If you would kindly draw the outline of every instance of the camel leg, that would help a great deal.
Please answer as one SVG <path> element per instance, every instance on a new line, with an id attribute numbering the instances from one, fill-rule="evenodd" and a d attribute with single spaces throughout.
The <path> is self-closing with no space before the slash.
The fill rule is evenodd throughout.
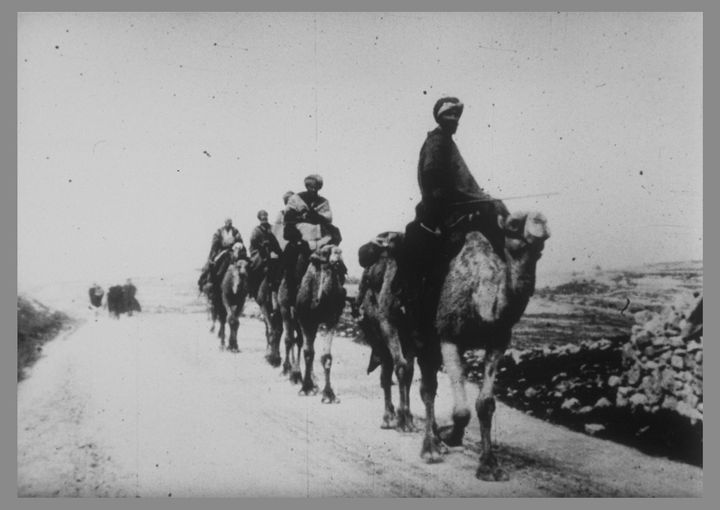
<path id="1" fill-rule="evenodd" d="M 325 380 L 325 387 L 323 388 L 321 403 L 339 403 L 340 401 L 336 396 L 331 386 L 330 379 L 332 364 L 332 355 L 331 351 L 334 334 L 334 328 L 328 328 L 328 330 L 324 336 L 324 345 L 323 352 L 320 359 L 324 372 Z"/>
<path id="2" fill-rule="evenodd" d="M 294 331 L 291 361 L 292 365 L 291 372 L 291 380 L 295 383 L 302 383 L 302 376 L 301 357 L 303 353 L 304 337 L 302 329 L 297 320 L 293 319 L 293 325 Z"/>
<path id="3" fill-rule="evenodd" d="M 280 314 L 280 312 L 276 310 L 273 317 L 273 342 L 275 357 L 275 366 L 280 366 L 282 358 L 280 351 L 280 346 L 281 340 L 283 333 L 283 323 Z"/>
<path id="4" fill-rule="evenodd" d="M 280 337 L 277 333 L 277 328 L 274 322 L 273 311 L 269 307 L 265 307 L 262 312 L 265 323 L 265 338 L 267 341 L 267 346 L 265 349 L 265 359 L 271 367 L 279 367 L 281 362 L 279 345 Z"/>
<path id="5" fill-rule="evenodd" d="M 269 321 L 270 333 L 269 331 L 270 339 L 270 347 L 271 351 L 270 358 L 270 362 L 271 366 L 276 367 L 280 366 L 282 359 L 280 353 L 280 342 L 282 334 L 282 320 L 279 312 L 276 308 L 270 310 Z"/>
<path id="6" fill-rule="evenodd" d="M 221 350 L 224 350 L 225 346 L 225 322 L 222 318 L 219 321 L 219 327 L 218 336 L 221 340 L 220 347 Z"/>
<path id="7" fill-rule="evenodd" d="M 454 404 L 452 416 L 453 424 L 450 426 L 440 428 L 439 433 L 440 439 L 448 446 L 461 446 L 465 430 L 470 420 L 471 414 L 467 401 L 464 376 L 461 356 L 457 345 L 453 343 L 443 341 L 441 344 L 441 349 L 445 370 L 449 377 L 453 394 Z"/>
<path id="8" fill-rule="evenodd" d="M 277 334 L 275 325 L 272 321 L 272 312 L 267 310 L 268 316 L 263 312 L 265 318 L 266 334 L 266 340 L 267 342 L 265 359 L 271 366 L 276 367 L 281 365 L 281 357 L 279 351 L 279 347 L 278 343 L 280 338 Z"/>
<path id="9" fill-rule="evenodd" d="M 265 360 L 272 365 L 272 343 L 270 325 L 270 321 L 267 308 L 266 308 L 262 303 L 260 307 L 264 325 L 265 326 L 266 346 Z"/>
<path id="10" fill-rule="evenodd" d="M 426 416 L 425 431 L 421 453 L 421 457 L 426 459 L 426 462 L 431 463 L 442 461 L 442 456 L 447 450 L 442 444 L 435 434 L 435 418 L 434 403 L 437 391 L 437 372 L 439 368 L 439 363 L 432 359 L 434 356 L 423 355 L 418 358 L 421 371 L 421 379 L 420 394 L 425 406 Z"/>
<path id="11" fill-rule="evenodd" d="M 283 368 L 282 373 L 284 375 L 289 375 L 291 371 L 292 364 L 291 363 L 292 347 L 294 340 L 292 339 L 293 331 L 292 327 L 289 321 L 288 321 L 283 318 L 284 326 L 285 355 L 285 359 L 282 365 Z"/>
<path id="12" fill-rule="evenodd" d="M 397 424 L 400 429 L 404 431 L 413 431 L 412 417 L 409 408 L 409 393 L 407 393 L 412 376 L 412 367 L 409 367 L 406 359 L 403 353 L 401 344 L 397 331 L 390 327 L 390 319 L 381 320 L 380 327 L 383 337 L 387 339 L 387 345 L 392 359 L 399 388 L 399 396 L 398 419 Z"/>
<path id="13" fill-rule="evenodd" d="M 404 432 L 413 432 L 417 430 L 415 426 L 412 414 L 410 410 L 410 389 L 414 374 L 414 358 L 409 358 L 401 370 L 396 370 L 396 376 L 398 380 L 399 394 L 398 428 Z"/>
<path id="14" fill-rule="evenodd" d="M 266 305 L 264 304 L 260 306 L 265 327 L 266 343 L 266 350 L 265 359 L 271 366 L 276 367 L 280 365 L 281 361 L 275 339 L 275 331 L 272 314 L 274 312 Z"/>
<path id="15" fill-rule="evenodd" d="M 301 325 L 302 334 L 304 338 L 303 355 L 305 363 L 305 371 L 302 384 L 299 394 L 304 395 L 316 394 L 318 392 L 318 388 L 314 381 L 313 371 L 314 355 L 315 357 L 314 344 L 317 331 L 317 326 L 312 324 L 309 330 L 305 325 Z"/>
<path id="16" fill-rule="evenodd" d="M 230 329 L 229 342 L 229 350 L 232 352 L 239 352 L 239 349 L 237 341 L 237 334 L 239 326 L 239 320 L 234 312 L 230 311 L 228 315 L 228 322 Z"/>
<path id="17" fill-rule="evenodd" d="M 283 375 L 288 375 L 292 384 L 297 384 L 302 380 L 298 359 L 299 355 L 298 351 L 295 347 L 298 342 L 296 328 L 290 310 L 282 309 L 282 318 L 284 326 L 285 346 L 285 359 L 283 363 Z"/>
<path id="18" fill-rule="evenodd" d="M 486 353 L 484 364 L 484 375 L 481 390 L 476 402 L 476 409 L 480 424 L 482 452 L 480 458 L 480 464 L 476 473 L 477 478 L 487 481 L 504 481 L 509 479 L 507 473 L 498 466 L 498 462 L 492 451 L 491 432 L 492 418 L 495 410 L 494 385 L 498 365 L 504 350 L 498 349 L 489 349 Z"/>
<path id="19" fill-rule="evenodd" d="M 392 402 L 392 393 L 391 389 L 392 385 L 393 363 L 391 358 L 384 355 L 381 364 L 380 384 L 383 390 L 384 396 L 385 409 L 381 426 L 382 429 L 391 429 L 397 427 L 397 418 L 394 406 Z"/>

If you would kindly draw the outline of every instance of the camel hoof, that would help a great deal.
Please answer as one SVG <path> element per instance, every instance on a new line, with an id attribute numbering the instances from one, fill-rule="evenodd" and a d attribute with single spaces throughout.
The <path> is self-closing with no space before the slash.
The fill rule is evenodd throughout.
<path id="1" fill-rule="evenodd" d="M 400 418 L 398 422 L 397 429 L 402 432 L 411 433 L 415 432 L 418 430 L 413 421 L 412 417 L 408 417 L 404 418 Z"/>
<path id="2" fill-rule="evenodd" d="M 423 442 L 423 446 L 421 452 L 421 457 L 429 464 L 442 462 L 443 459 L 443 455 L 447 453 L 447 448 L 436 438 L 430 438 L 426 437 Z"/>
<path id="3" fill-rule="evenodd" d="M 484 465 L 480 465 L 476 472 L 476 478 L 485 481 L 493 482 L 494 481 L 509 481 L 509 476 L 504 470 L 497 466 L 493 467 L 488 466 Z"/>
<path id="4" fill-rule="evenodd" d="M 394 413 L 386 413 L 383 417 L 382 423 L 380 427 L 382 429 L 393 429 L 397 428 L 398 424 L 397 418 Z"/>
<path id="5" fill-rule="evenodd" d="M 315 386 L 302 385 L 304 386 L 299 390 L 298 394 L 301 396 L 307 396 L 316 395 L 318 392 L 318 388 Z"/>
<path id="6" fill-rule="evenodd" d="M 269 364 L 273 367 L 279 367 L 281 364 L 281 359 L 279 356 L 267 355 L 266 354 L 265 358 L 268 363 Z"/>
<path id="7" fill-rule="evenodd" d="M 439 438 L 442 442 L 448 446 L 453 447 L 457 447 L 462 446 L 462 439 L 464 434 L 464 430 L 459 434 L 454 432 L 455 428 L 454 425 L 449 425 L 438 428 L 437 433 Z"/>
<path id="8" fill-rule="evenodd" d="M 321 403 L 328 404 L 338 404 L 341 402 L 340 401 L 336 396 L 332 390 L 328 391 L 324 391 L 322 396 Z"/>

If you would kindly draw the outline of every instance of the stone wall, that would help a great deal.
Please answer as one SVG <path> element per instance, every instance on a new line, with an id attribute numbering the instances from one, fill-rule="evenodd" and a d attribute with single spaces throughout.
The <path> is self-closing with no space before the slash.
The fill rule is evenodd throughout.
<path id="1" fill-rule="evenodd" d="M 522 350 L 509 349 L 499 366 L 496 390 L 499 399 L 530 414 L 591 434 L 631 444 L 647 450 L 696 463 L 702 463 L 702 389 L 702 315 L 699 323 L 688 319 L 697 309 L 698 297 L 688 294 L 660 312 L 642 311 L 635 314 L 635 325 L 629 335 L 556 347 L 546 347 Z M 482 376 L 483 351 L 473 351 L 466 354 L 469 364 L 469 378 L 479 381 Z"/>

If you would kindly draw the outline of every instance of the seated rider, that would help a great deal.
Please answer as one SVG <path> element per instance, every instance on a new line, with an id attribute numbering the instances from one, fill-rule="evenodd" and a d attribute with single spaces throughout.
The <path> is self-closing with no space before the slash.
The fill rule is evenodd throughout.
<path id="1" fill-rule="evenodd" d="M 323 178 L 315 173 L 306 177 L 304 181 L 306 190 L 293 195 L 288 198 L 284 212 L 284 239 L 290 242 L 296 242 L 299 236 L 310 243 L 310 247 L 314 250 L 328 243 L 338 245 L 342 241 L 339 229 L 332 224 L 332 214 L 328 200 L 317 193 L 323 186 Z"/>
<path id="2" fill-rule="evenodd" d="M 237 242 L 243 244 L 242 238 L 238 230 L 233 226 L 231 218 L 226 218 L 224 225 L 213 234 L 209 256 L 198 281 L 198 285 L 201 291 L 204 286 L 213 276 L 226 268 L 229 257 L 227 256 L 233 245 Z M 243 246 L 240 254 L 241 258 L 247 258 L 245 250 Z"/>
<path id="3" fill-rule="evenodd" d="M 317 193 L 323 187 L 323 178 L 319 175 L 313 174 L 306 177 L 304 181 L 306 190 L 288 197 L 283 216 L 284 225 L 283 232 L 283 237 L 287 244 L 283 257 L 283 267 L 291 282 L 293 289 L 299 282 L 294 282 L 295 272 L 287 270 L 294 267 L 300 252 L 307 249 L 314 251 L 327 244 L 339 245 L 342 239 L 339 229 L 332 222 L 332 214 L 328 200 Z M 345 273 L 346 268 L 342 267 Z"/>
<path id="4" fill-rule="evenodd" d="M 440 291 L 451 259 L 463 245 L 464 235 L 468 230 L 479 230 L 487 237 L 499 257 L 504 260 L 504 232 L 498 224 L 498 216 L 506 217 L 509 213 L 502 201 L 494 199 L 481 188 L 469 170 L 452 137 L 456 130 L 464 105 L 455 97 L 443 97 L 434 104 L 433 115 L 438 127 L 428 133 L 420 152 L 417 175 L 422 198 L 416 209 L 416 219 L 407 225 L 398 281 L 404 289 L 406 308 L 412 323 L 424 330 L 432 326 Z M 428 318 L 423 325 L 420 321 L 420 317 Z"/>
<path id="5" fill-rule="evenodd" d="M 271 272 L 270 276 L 271 286 L 274 293 L 278 290 L 276 283 L 277 279 L 276 275 L 278 264 L 270 262 L 273 260 L 277 261 L 282 254 L 282 250 L 277 239 L 273 233 L 268 218 L 268 214 L 266 210 L 261 210 L 257 213 L 257 217 L 260 222 L 251 233 L 249 251 L 250 252 L 249 279 L 249 293 L 251 297 L 255 298 L 257 294 L 258 288 L 266 272 Z"/>

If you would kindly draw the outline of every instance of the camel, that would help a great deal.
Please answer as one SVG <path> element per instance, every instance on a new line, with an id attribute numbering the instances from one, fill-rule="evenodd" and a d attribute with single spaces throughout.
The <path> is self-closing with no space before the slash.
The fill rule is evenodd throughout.
<path id="1" fill-rule="evenodd" d="M 247 269 L 248 261 L 245 259 L 240 259 L 232 262 L 229 266 L 223 277 L 221 284 L 221 294 L 224 312 L 220 312 L 221 348 L 224 349 L 224 335 L 225 321 L 230 326 L 230 333 L 228 341 L 228 349 L 232 352 L 239 352 L 237 341 L 237 333 L 239 326 L 239 317 L 242 312 L 247 296 Z"/>
<path id="2" fill-rule="evenodd" d="M 239 352 L 237 344 L 237 329 L 239 325 L 239 316 L 243 309 L 247 293 L 247 267 L 248 263 L 245 258 L 240 258 L 240 254 L 243 249 L 242 243 L 236 243 L 226 257 L 221 260 L 211 277 L 212 286 L 211 291 L 211 302 L 213 325 L 216 318 L 219 323 L 218 337 L 221 341 L 220 346 L 221 350 L 225 350 L 225 326 L 227 322 L 230 327 L 230 334 L 228 349 L 232 352 Z"/>
<path id="3" fill-rule="evenodd" d="M 498 364 L 511 339 L 511 330 L 523 314 L 530 298 L 534 292 L 536 265 L 546 241 L 550 236 L 546 218 L 540 213 L 514 213 L 504 220 L 498 219 L 506 234 L 504 261 L 493 249 L 490 243 L 480 232 L 470 229 L 460 252 L 450 260 L 448 273 L 441 287 L 434 323 L 435 335 L 423 336 L 423 345 L 418 351 L 418 362 L 422 373 L 420 390 L 426 413 L 425 431 L 421 455 L 429 462 L 440 461 L 447 446 L 461 445 L 464 432 L 471 415 L 465 391 L 463 352 L 469 349 L 485 349 L 483 382 L 475 406 L 480 425 L 481 437 L 481 455 L 476 475 L 480 480 L 494 481 L 508 480 L 508 475 L 499 465 L 492 451 L 491 436 L 492 417 L 495 409 L 494 386 Z M 437 387 L 437 373 L 442 362 L 450 379 L 454 401 L 451 425 L 437 430 L 435 421 L 434 404 Z"/>
<path id="4" fill-rule="evenodd" d="M 325 344 L 320 359 L 324 372 L 325 384 L 322 394 L 322 403 L 339 403 L 331 386 L 330 377 L 332 362 L 331 350 L 334 330 L 338 323 L 345 305 L 346 291 L 344 287 L 345 271 L 340 248 L 330 243 L 321 247 L 310 256 L 310 260 L 299 287 L 296 299 L 296 316 L 304 338 L 303 353 L 305 368 L 300 395 L 317 394 L 318 388 L 313 379 L 314 345 L 319 326 L 324 325 L 326 329 Z"/>
<path id="5" fill-rule="evenodd" d="M 357 302 L 362 312 L 362 317 L 359 323 L 362 332 L 372 349 L 368 373 L 372 372 L 377 366 L 381 366 L 380 384 L 384 394 L 384 411 L 381 428 L 385 429 L 396 428 L 402 431 L 409 432 L 416 430 L 410 408 L 410 390 L 414 372 L 415 350 L 410 338 L 407 321 L 400 299 L 392 290 L 391 286 L 398 270 L 397 251 L 402 243 L 404 234 L 395 232 L 388 232 L 379 235 L 375 240 L 362 247 L 359 256 L 361 265 L 366 266 L 361 279 Z M 393 371 L 395 372 L 399 388 L 399 401 L 397 414 L 393 405 L 391 388 Z M 379 251 L 371 261 L 362 262 L 365 247 L 369 251 Z"/>
<path id="6" fill-rule="evenodd" d="M 266 338 L 267 343 L 265 359 L 271 366 L 276 367 L 281 364 L 281 357 L 279 351 L 279 346 L 283 330 L 283 323 L 282 318 L 278 304 L 274 302 L 272 295 L 272 285 L 270 280 L 273 273 L 268 267 L 259 285 L 255 299 L 259 306 L 265 326 Z M 269 264 L 277 264 L 280 262 L 275 259 L 270 259 Z"/>

